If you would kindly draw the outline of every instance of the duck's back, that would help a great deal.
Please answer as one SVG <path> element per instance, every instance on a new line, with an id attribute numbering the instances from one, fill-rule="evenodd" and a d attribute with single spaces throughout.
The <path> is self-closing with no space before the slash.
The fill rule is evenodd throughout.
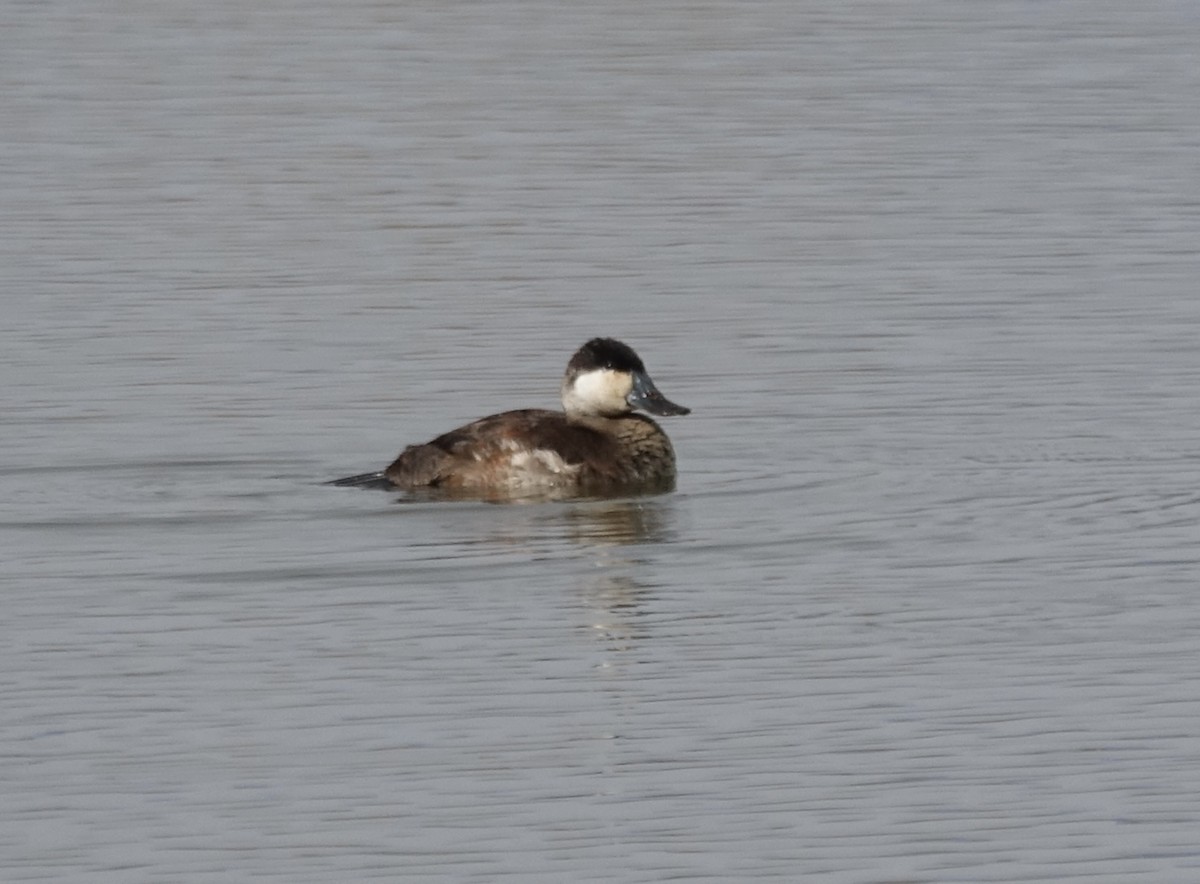
<path id="1" fill-rule="evenodd" d="M 594 488 L 650 483 L 659 484 L 674 481 L 674 455 L 668 440 L 653 421 L 640 415 L 589 421 L 570 420 L 564 413 L 539 409 L 527 409 L 491 415 L 439 436 L 429 443 L 407 447 L 383 474 L 390 483 L 403 488 L 487 489 L 514 492 L 556 488 Z"/>

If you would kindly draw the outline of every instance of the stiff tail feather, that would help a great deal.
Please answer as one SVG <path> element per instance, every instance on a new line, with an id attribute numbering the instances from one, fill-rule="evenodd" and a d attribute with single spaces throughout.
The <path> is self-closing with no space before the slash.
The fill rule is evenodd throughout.
<path id="1" fill-rule="evenodd" d="M 397 487 L 386 478 L 382 471 L 378 471 L 336 479 L 323 483 L 328 486 L 391 490 Z"/>

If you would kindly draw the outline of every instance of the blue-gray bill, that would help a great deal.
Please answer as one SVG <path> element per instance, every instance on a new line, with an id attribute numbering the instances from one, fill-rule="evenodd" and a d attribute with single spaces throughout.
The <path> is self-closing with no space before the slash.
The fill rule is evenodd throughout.
<path id="1" fill-rule="evenodd" d="M 633 387 L 626 400 L 629 405 L 659 416 L 684 415 L 690 413 L 690 409 L 676 404 L 665 398 L 657 388 L 647 374 L 643 372 L 633 372 Z"/>

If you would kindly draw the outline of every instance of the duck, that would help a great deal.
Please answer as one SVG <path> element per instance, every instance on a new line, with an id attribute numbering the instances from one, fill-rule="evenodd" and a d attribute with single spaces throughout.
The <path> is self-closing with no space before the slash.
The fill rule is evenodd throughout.
<path id="1" fill-rule="evenodd" d="M 596 337 L 583 344 L 570 358 L 560 385 L 562 411 L 532 408 L 507 411 L 480 418 L 423 443 L 406 447 L 384 470 L 337 479 L 325 484 L 344 487 L 370 487 L 457 498 L 508 499 L 532 498 L 608 497 L 673 491 L 677 473 L 675 450 L 664 430 L 646 412 L 661 417 L 687 415 L 692 410 L 668 400 L 652 381 L 640 356 L 628 345 L 614 338 Z"/>

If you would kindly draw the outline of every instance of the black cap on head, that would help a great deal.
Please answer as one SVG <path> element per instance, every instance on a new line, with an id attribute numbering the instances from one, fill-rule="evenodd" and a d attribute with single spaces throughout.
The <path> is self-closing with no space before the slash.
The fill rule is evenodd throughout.
<path id="1" fill-rule="evenodd" d="M 594 338 L 583 345 L 573 356 L 568 366 L 568 373 L 576 373 L 601 369 L 645 373 L 645 367 L 642 361 L 631 347 L 617 340 L 609 338 Z"/>

